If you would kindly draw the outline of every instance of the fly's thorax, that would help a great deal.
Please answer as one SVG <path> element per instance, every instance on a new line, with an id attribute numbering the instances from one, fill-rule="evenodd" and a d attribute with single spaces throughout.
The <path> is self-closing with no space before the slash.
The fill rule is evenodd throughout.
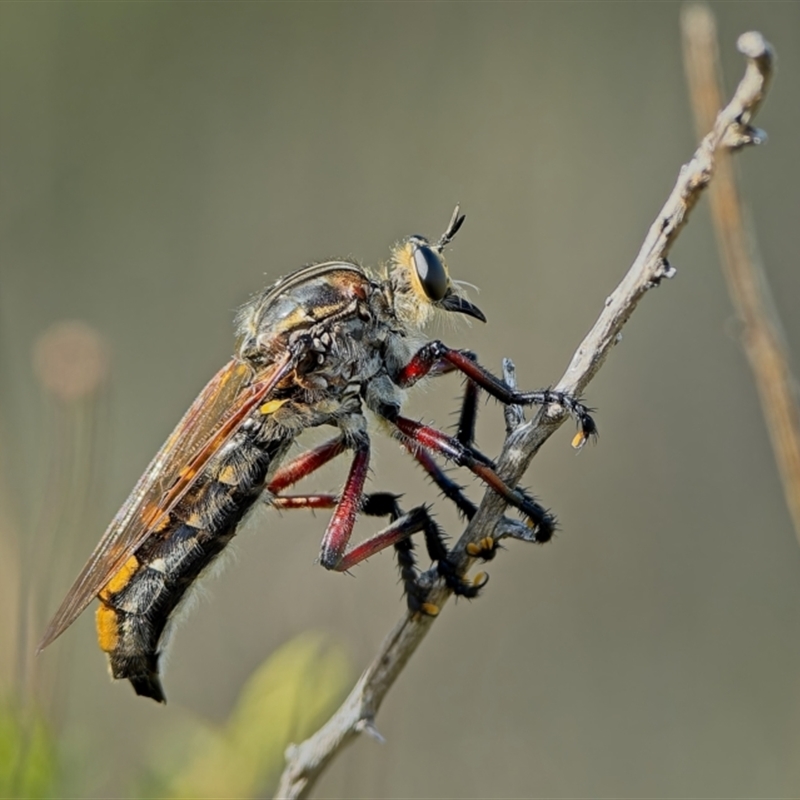
<path id="1" fill-rule="evenodd" d="M 292 336 L 305 331 L 324 332 L 327 326 L 331 328 L 338 322 L 365 316 L 373 283 L 361 267 L 351 262 L 326 262 L 301 269 L 282 279 L 252 299 L 241 308 L 236 319 L 240 357 L 255 364 L 267 362 L 287 347 Z"/>

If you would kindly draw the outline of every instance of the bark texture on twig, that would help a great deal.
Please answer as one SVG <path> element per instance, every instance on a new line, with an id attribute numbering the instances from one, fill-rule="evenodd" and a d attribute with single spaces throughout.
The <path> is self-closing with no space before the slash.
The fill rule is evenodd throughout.
<path id="1" fill-rule="evenodd" d="M 760 34 L 753 32 L 741 35 L 737 46 L 747 59 L 746 72 L 729 104 L 718 114 L 712 130 L 705 137 L 689 163 L 683 166 L 670 196 L 649 231 L 633 265 L 605 303 L 600 316 L 578 348 L 556 389 L 579 396 L 608 356 L 623 327 L 646 292 L 675 273 L 666 258 L 689 214 L 713 175 L 718 148 L 736 149 L 760 142 L 765 136 L 748 125 L 764 97 L 772 72 L 772 49 Z M 288 747 L 287 763 L 275 797 L 284 798 L 306 798 L 314 782 L 340 749 L 362 731 L 380 738 L 374 726 L 375 715 L 389 689 L 434 622 L 432 617 L 414 618 L 406 612 L 386 638 L 375 657 L 341 707 L 318 732 L 301 744 Z M 516 486 L 539 448 L 565 420 L 559 408 L 543 409 L 532 422 L 524 422 L 521 414 L 512 410 L 506 416 L 508 434 L 497 465 L 499 473 L 508 484 Z M 526 538 L 525 526 L 503 518 L 504 501 L 492 491 L 487 491 L 479 509 L 452 551 L 460 568 L 467 569 L 470 563 L 465 547 L 488 536 Z M 429 600 L 442 609 L 450 593 L 441 581 L 434 583 Z M 505 378 L 513 380 L 513 368 L 505 364 Z M 435 582 L 435 575 L 428 574 L 427 579 Z"/>
<path id="2" fill-rule="evenodd" d="M 759 255 L 756 238 L 738 189 L 735 165 L 727 151 L 718 153 L 716 175 L 709 192 L 710 207 L 724 276 L 737 314 L 742 323 L 742 341 L 753 375 L 796 535 L 800 542 L 800 412 L 794 388 L 797 384 L 792 374 L 780 320 L 770 294 L 768 280 Z M 714 16 L 708 7 L 700 5 L 687 8 L 682 15 L 685 65 L 696 125 L 701 130 L 706 129 L 721 101 L 719 60 Z"/>

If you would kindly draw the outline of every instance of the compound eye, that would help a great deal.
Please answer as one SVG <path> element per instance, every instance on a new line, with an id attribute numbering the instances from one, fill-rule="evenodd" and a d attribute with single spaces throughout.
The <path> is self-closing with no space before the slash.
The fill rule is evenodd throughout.
<path id="1" fill-rule="evenodd" d="M 414 247 L 414 265 L 419 279 L 427 297 L 433 302 L 440 302 L 447 293 L 449 286 L 449 279 L 444 265 L 439 255 L 429 245 L 421 244 Z"/>

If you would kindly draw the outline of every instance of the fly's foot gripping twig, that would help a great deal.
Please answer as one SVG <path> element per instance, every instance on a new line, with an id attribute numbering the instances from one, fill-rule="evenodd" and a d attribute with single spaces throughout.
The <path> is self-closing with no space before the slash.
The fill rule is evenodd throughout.
<path id="1" fill-rule="evenodd" d="M 471 599 L 476 597 L 488 580 L 488 575 L 480 573 L 472 579 L 467 579 L 461 575 L 445 544 L 445 536 L 438 525 L 433 519 L 427 507 L 421 506 L 409 512 L 408 517 L 413 517 L 416 527 L 423 531 L 429 557 L 435 564 L 436 572 L 455 595 Z M 436 616 L 439 612 L 439 607 L 429 601 L 430 585 L 423 582 L 417 569 L 413 543 L 409 537 L 394 544 L 406 599 L 409 610 L 413 615 Z M 481 551 L 486 560 L 493 557 L 495 545 L 493 540 L 487 537 L 485 541 L 485 550 Z"/>

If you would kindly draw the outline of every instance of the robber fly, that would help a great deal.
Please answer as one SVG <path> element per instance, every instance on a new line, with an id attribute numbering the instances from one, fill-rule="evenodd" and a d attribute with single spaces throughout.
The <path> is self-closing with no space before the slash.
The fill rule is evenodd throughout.
<path id="1" fill-rule="evenodd" d="M 479 365 L 472 354 L 422 337 L 421 330 L 437 311 L 460 313 L 485 322 L 484 313 L 457 292 L 442 255 L 464 220 L 457 207 L 446 231 L 436 243 L 415 235 L 394 246 L 389 264 L 380 276 L 351 261 L 330 261 L 306 267 L 283 278 L 245 304 L 238 313 L 236 354 L 208 383 L 161 448 L 106 531 L 46 630 L 40 650 L 65 631 L 95 597 L 99 599 L 95 622 L 101 649 L 107 653 L 113 678 L 129 680 L 137 693 L 165 703 L 159 676 L 159 658 L 169 620 L 188 589 L 231 540 L 245 515 L 261 495 L 276 509 L 333 509 L 321 546 L 319 560 L 326 569 L 344 571 L 390 545 L 397 550 L 409 608 L 418 613 L 436 614 L 417 581 L 409 537 L 421 531 L 441 576 L 456 593 L 474 597 L 483 582 L 471 583 L 456 574 L 438 528 L 424 505 L 403 514 L 394 494 L 363 494 L 371 450 L 365 408 L 384 422 L 463 514 L 471 518 L 476 508 L 430 455 L 434 453 L 470 470 L 526 517 L 538 542 L 550 539 L 555 520 L 521 489 L 509 487 L 497 476 L 492 462 L 471 445 L 479 387 L 506 404 L 558 404 L 579 422 L 578 445 L 596 431 L 588 409 L 572 396 L 548 390 L 518 393 Z M 400 415 L 405 390 L 424 377 L 459 371 L 467 377 L 467 393 L 456 437 Z M 341 494 L 285 495 L 284 490 L 344 452 L 352 453 L 352 463 Z M 288 449 L 304 430 L 325 425 L 339 429 L 336 437 L 284 463 Z M 389 518 L 389 526 L 355 547 L 347 548 L 358 513 Z"/>

